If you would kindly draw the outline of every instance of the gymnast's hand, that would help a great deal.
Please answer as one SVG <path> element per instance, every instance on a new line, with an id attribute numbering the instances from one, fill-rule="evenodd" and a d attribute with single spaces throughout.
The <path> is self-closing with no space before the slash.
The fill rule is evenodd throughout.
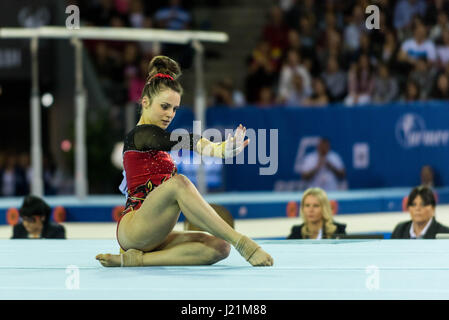
<path id="1" fill-rule="evenodd" d="M 224 144 L 225 144 L 224 153 L 224 158 L 228 158 L 236 156 L 238 154 L 243 151 L 245 147 L 249 144 L 250 140 L 251 139 L 243 140 L 245 139 L 246 131 L 246 127 L 243 127 L 241 123 L 235 131 L 235 134 L 233 138 L 230 133 L 229 134 Z"/>

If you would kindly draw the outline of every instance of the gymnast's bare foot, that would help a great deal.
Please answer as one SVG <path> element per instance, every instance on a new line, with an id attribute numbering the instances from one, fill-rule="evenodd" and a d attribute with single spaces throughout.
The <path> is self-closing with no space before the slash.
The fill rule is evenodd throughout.
<path id="1" fill-rule="evenodd" d="M 251 239 L 246 236 L 242 236 L 238 242 L 235 246 L 237 250 L 251 265 L 256 266 L 273 266 L 273 258 L 266 252 L 255 242 Z"/>
<path id="2" fill-rule="evenodd" d="M 120 255 L 106 254 L 99 254 L 95 257 L 97 261 L 98 259 L 102 266 L 107 267 L 120 267 L 121 265 L 121 259 Z"/>
<path id="3" fill-rule="evenodd" d="M 272 266 L 274 262 L 272 257 L 266 252 L 261 248 L 258 248 L 254 254 L 250 257 L 248 261 L 251 265 L 256 266 Z"/>
<path id="4" fill-rule="evenodd" d="M 105 254 L 100 254 L 96 256 L 96 259 L 99 260 L 102 265 L 106 267 L 134 267 L 143 266 L 143 252 L 139 250 L 135 249 L 128 249 L 126 252 L 119 255 Z"/>

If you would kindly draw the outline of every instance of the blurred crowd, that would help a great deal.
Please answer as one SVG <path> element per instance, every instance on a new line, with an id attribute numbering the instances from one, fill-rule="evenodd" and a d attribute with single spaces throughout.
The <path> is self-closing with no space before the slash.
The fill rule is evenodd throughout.
<path id="1" fill-rule="evenodd" d="M 220 82 L 212 85 L 209 92 L 209 105 L 225 105 L 233 107 L 252 105 L 262 107 L 285 106 L 320 107 L 330 104 L 352 106 L 367 104 L 387 104 L 394 101 L 407 102 L 449 99 L 449 0 L 273 0 L 272 5 L 267 11 L 266 22 L 260 31 L 258 43 L 254 48 L 248 48 L 247 70 L 241 73 L 244 86 L 240 88 L 235 86 L 235 80 L 225 76 Z M 105 94 L 118 106 L 138 102 L 146 80 L 148 63 L 153 56 L 161 54 L 168 55 L 180 62 L 182 68 L 189 68 L 192 63 L 192 50 L 189 45 L 183 46 L 152 42 L 107 41 L 90 40 L 85 42 Z M 82 25 L 183 30 L 197 28 L 192 9 L 198 1 L 166 0 L 76 0 L 81 10 Z M 0 155 L 1 196 L 28 194 L 30 175 L 29 155 L 5 152 Z M 379 8 L 379 29 L 367 28 L 366 21 L 370 14 L 364 10 L 372 3 Z M 58 179 L 53 177 L 58 173 L 46 159 L 46 194 L 52 194 Z M 225 6 L 222 1 L 216 6 Z"/>
<path id="2" fill-rule="evenodd" d="M 151 58 L 162 53 L 171 57 L 180 63 L 182 68 L 189 68 L 192 62 L 192 49 L 187 45 L 180 45 L 155 42 L 105 41 L 89 40 L 84 42 L 89 51 L 102 88 L 115 105 L 124 105 L 129 102 L 138 102 L 148 74 L 148 64 Z M 155 28 L 174 30 L 185 30 L 191 28 L 192 16 L 186 4 L 179 0 L 160 1 L 124 0 L 99 0 L 93 1 L 79 0 L 80 11 L 84 13 L 82 17 L 82 24 L 87 26 L 106 27 Z"/>
<path id="3" fill-rule="evenodd" d="M 8 197 L 29 195 L 31 192 L 32 170 L 30 159 L 30 154 L 27 152 L 21 152 L 17 153 L 12 150 L 7 150 L 5 151 L 0 151 L 0 196 Z M 42 159 L 43 171 L 44 195 L 69 194 L 73 193 L 73 179 L 70 178 L 63 175 L 62 171 L 56 167 L 55 163 L 49 155 L 44 155 Z"/>
<path id="4" fill-rule="evenodd" d="M 334 103 L 352 106 L 368 104 L 386 104 L 393 101 L 406 102 L 449 99 L 449 0 L 377 0 L 373 1 L 361 0 L 344 1 L 328 0 L 278 0 L 270 9 L 258 43 L 247 59 L 247 71 L 245 80 L 244 95 L 247 104 L 262 106 L 284 105 L 289 106 L 324 106 Z M 365 22 L 369 16 L 364 10 L 374 3 L 379 9 L 379 28 L 368 29 Z M 225 83 L 218 86 L 225 94 L 219 92 L 216 96 L 218 101 L 224 96 L 231 96 L 236 90 Z M 234 106 L 242 105 L 241 100 L 230 100 Z"/>
<path id="5" fill-rule="evenodd" d="M 352 106 L 367 104 L 384 104 L 395 101 L 406 102 L 448 99 L 449 95 L 449 0 L 350 0 L 346 1 L 328 0 L 274 0 L 260 34 L 257 46 L 250 50 L 242 88 L 236 88 L 233 80 L 228 77 L 212 85 L 208 93 L 210 105 L 225 105 L 232 106 L 255 105 L 263 107 L 280 105 L 289 106 L 324 106 L 334 103 Z M 193 53 L 190 45 L 163 44 L 155 42 L 97 41 L 87 41 L 102 87 L 116 105 L 123 105 L 129 102 L 138 102 L 146 79 L 148 62 L 155 55 L 162 54 L 170 56 L 179 62 L 183 68 L 189 68 L 192 63 Z M 193 5 L 187 1 L 100 0 L 92 1 L 79 0 L 85 25 L 96 26 L 147 28 L 160 28 L 172 30 L 190 30 L 195 23 L 191 10 Z M 365 13 L 366 7 L 373 4 L 379 8 L 379 28 L 367 29 L 366 22 L 369 14 Z"/>

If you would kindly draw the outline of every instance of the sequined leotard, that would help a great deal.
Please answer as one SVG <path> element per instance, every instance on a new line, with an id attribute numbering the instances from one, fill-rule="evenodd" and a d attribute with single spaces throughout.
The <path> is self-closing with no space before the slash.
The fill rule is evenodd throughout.
<path id="1" fill-rule="evenodd" d="M 173 135 L 160 127 L 153 125 L 140 125 L 135 128 L 125 137 L 123 155 L 123 163 L 127 189 L 127 199 L 125 209 L 122 213 L 122 216 L 132 210 L 137 210 L 150 192 L 177 173 L 176 165 L 168 151 L 183 149 L 194 150 L 196 144 L 201 137 L 193 134 L 179 134 Z"/>

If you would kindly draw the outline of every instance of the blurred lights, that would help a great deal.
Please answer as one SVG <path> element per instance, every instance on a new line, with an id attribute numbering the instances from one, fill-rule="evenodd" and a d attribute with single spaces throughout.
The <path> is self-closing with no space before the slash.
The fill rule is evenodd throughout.
<path id="1" fill-rule="evenodd" d="M 111 156 L 111 161 L 114 166 L 118 169 L 122 170 L 123 168 L 123 162 L 122 155 L 124 144 L 123 142 L 117 142 L 114 147 Z"/>
<path id="2" fill-rule="evenodd" d="M 69 152 L 70 151 L 72 147 L 72 143 L 68 140 L 66 139 L 61 142 L 61 147 L 62 151 L 67 152 Z"/>
<path id="3" fill-rule="evenodd" d="M 53 104 L 54 100 L 53 95 L 49 93 L 44 93 L 41 98 L 41 102 L 43 106 L 48 108 L 49 107 Z"/>

